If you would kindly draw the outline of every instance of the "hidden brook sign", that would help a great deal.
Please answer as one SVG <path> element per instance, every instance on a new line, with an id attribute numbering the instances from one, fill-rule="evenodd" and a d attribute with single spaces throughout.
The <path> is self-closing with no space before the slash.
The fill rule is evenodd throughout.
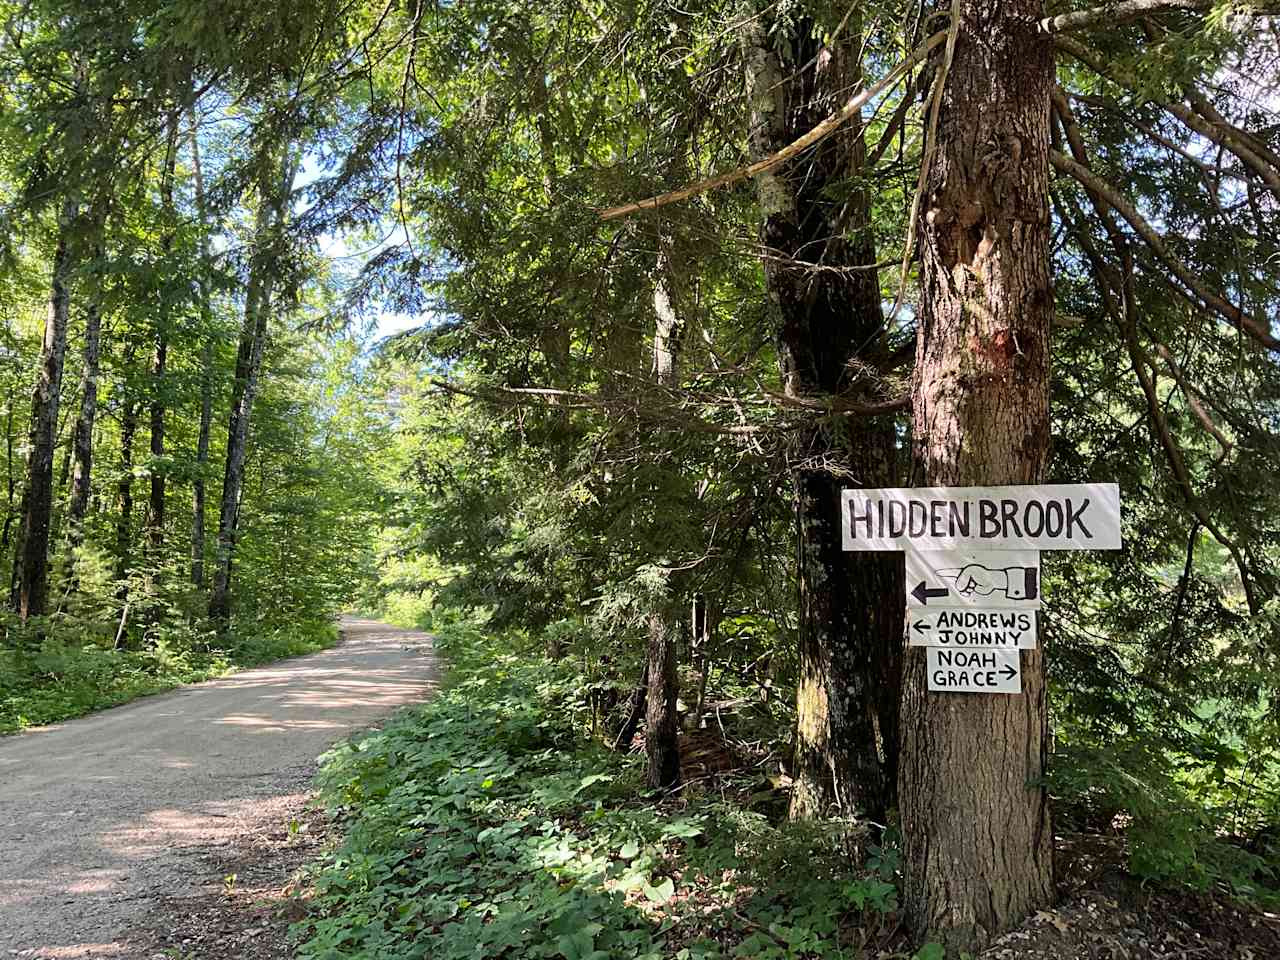
<path id="1" fill-rule="evenodd" d="M 929 691 L 945 692 L 1021 693 L 1020 650 L 1037 647 L 1036 611 L 1040 608 L 1040 550 L 1120 549 L 1121 543 L 1119 488 L 1115 483 L 1096 484 L 868 489 L 842 490 L 842 530 L 845 551 L 902 551 L 906 553 L 905 574 L 908 644 L 927 647 Z"/>

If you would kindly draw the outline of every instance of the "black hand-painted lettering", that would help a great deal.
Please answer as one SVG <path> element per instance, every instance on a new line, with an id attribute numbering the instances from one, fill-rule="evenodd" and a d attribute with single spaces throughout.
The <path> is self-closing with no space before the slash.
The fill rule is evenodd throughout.
<path id="1" fill-rule="evenodd" d="M 1067 521 L 1066 526 L 1066 535 L 1068 539 L 1073 536 L 1072 529 L 1073 525 L 1078 525 L 1086 539 L 1092 539 L 1093 535 L 1083 522 L 1083 515 L 1090 502 L 1086 497 L 1077 512 L 1072 510 L 1072 501 L 1068 497 L 1066 504 Z"/>

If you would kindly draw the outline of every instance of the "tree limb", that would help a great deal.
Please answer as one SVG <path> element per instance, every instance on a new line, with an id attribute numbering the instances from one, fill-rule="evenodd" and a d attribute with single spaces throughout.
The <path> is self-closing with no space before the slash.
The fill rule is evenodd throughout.
<path id="1" fill-rule="evenodd" d="M 557 411 L 593 409 L 607 412 L 624 409 L 626 413 L 654 422 L 666 423 L 695 432 L 734 435 L 749 435 L 793 429 L 794 424 L 722 424 L 674 411 L 676 404 L 642 407 L 636 397 L 612 397 L 555 388 L 494 386 L 481 389 L 466 388 L 443 378 L 430 378 L 430 385 L 441 392 L 464 396 L 490 404 L 517 404 L 523 401 L 539 399 L 555 404 Z M 910 396 L 905 395 L 878 400 L 833 396 L 827 398 L 791 396 L 763 389 L 763 404 L 825 415 L 847 415 L 876 416 L 894 413 L 909 406 Z M 709 401 L 695 397 L 686 397 L 694 401 L 736 405 L 736 398 Z M 670 391 L 680 397 L 680 391 Z"/>
<path id="2" fill-rule="evenodd" d="M 650 210 L 688 199 L 705 192 L 765 173 L 799 154 L 828 136 L 851 118 L 870 100 L 893 87 L 912 68 L 947 38 L 947 31 L 940 31 L 927 39 L 878 83 L 854 95 L 842 108 L 795 141 L 762 160 L 698 182 L 683 188 L 643 200 L 606 209 L 600 213 L 601 220 L 613 220 L 645 210 Z"/>
<path id="3" fill-rule="evenodd" d="M 1259 154 L 1254 138 L 1223 120 L 1219 123 L 1182 103 L 1148 100 L 1180 120 L 1189 128 L 1207 139 L 1228 149 L 1250 170 L 1263 180 L 1271 191 L 1280 199 L 1280 165 L 1274 164 L 1280 157 Z M 1088 67 L 1098 75 L 1125 89 L 1139 90 L 1142 86 L 1102 61 L 1102 57 L 1084 45 L 1065 37 L 1056 37 L 1054 44 Z M 1198 98 L 1202 104 L 1208 104 L 1192 89 L 1188 94 L 1194 103 Z M 1211 113 L 1221 118 L 1210 106 Z"/>
<path id="4" fill-rule="evenodd" d="M 1211 418 L 1200 401 L 1200 392 L 1187 381 L 1179 365 L 1168 348 L 1162 344 L 1157 344 L 1156 352 L 1165 362 L 1187 401 L 1189 407 L 1205 429 L 1219 444 L 1221 451 L 1213 466 L 1218 468 L 1230 453 L 1234 445 Z"/>
<path id="5" fill-rule="evenodd" d="M 1137 305 L 1134 287 L 1132 258 L 1126 248 L 1121 251 L 1125 260 L 1122 289 L 1123 299 L 1123 317 L 1122 330 L 1133 370 L 1138 379 L 1147 403 L 1150 423 L 1163 450 L 1170 468 L 1194 516 L 1230 554 L 1237 568 L 1250 612 L 1255 615 L 1260 609 L 1248 567 L 1236 543 L 1225 535 L 1212 518 L 1194 488 L 1182 452 L 1170 430 L 1160 404 L 1151 365 L 1137 338 Z"/>
<path id="6" fill-rule="evenodd" d="M 1110 27 L 1157 14 L 1175 11 L 1206 11 L 1214 7 L 1214 0 L 1122 0 L 1115 2 L 1045 18 L 1039 21 L 1040 31 L 1053 34 L 1101 25 Z"/>
<path id="7" fill-rule="evenodd" d="M 1241 331 L 1269 350 L 1280 351 L 1280 340 L 1272 335 L 1265 320 L 1254 317 L 1209 288 L 1170 252 L 1163 238 L 1127 199 L 1083 164 L 1057 151 L 1050 151 L 1050 161 L 1055 168 L 1077 180 L 1094 197 L 1098 198 L 1122 217 L 1134 230 L 1162 263 L 1207 306 Z"/>

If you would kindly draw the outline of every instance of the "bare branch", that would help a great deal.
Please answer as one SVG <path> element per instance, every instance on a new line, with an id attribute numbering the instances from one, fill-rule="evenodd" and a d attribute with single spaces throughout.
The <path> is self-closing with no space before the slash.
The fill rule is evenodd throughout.
<path id="1" fill-rule="evenodd" d="M 856 94 L 838 111 L 790 144 L 766 158 L 732 171 L 709 178 L 683 188 L 643 200 L 606 209 L 600 213 L 600 219 L 611 220 L 689 199 L 702 193 L 768 172 L 827 137 L 856 114 L 870 100 L 893 87 L 911 69 L 947 38 L 947 31 L 940 31 L 927 39 L 878 83 Z"/>
<path id="2" fill-rule="evenodd" d="M 1172 12 L 1205 12 L 1216 6 L 1216 0 L 1122 0 L 1115 2 L 1042 19 L 1039 23 L 1041 31 L 1054 34 L 1097 26 L 1112 27 L 1150 16 Z M 1274 14 L 1277 10 L 1275 4 L 1259 4 L 1255 6 L 1242 5 L 1236 8 L 1242 12 L 1250 12 L 1259 16 Z"/>
<path id="3" fill-rule="evenodd" d="M 765 395 L 779 406 L 789 407 L 821 413 L 834 414 L 843 413 L 863 415 L 878 415 L 892 413 L 909 407 L 911 398 L 909 394 L 876 401 L 843 398 L 839 396 L 833 396 L 826 398 L 782 394 L 766 390 Z"/>
<path id="4" fill-rule="evenodd" d="M 1200 392 L 1188 382 L 1170 350 L 1164 344 L 1157 344 L 1156 352 L 1165 362 L 1183 394 L 1190 408 L 1205 429 L 1219 444 L 1221 451 L 1213 466 L 1218 467 L 1230 454 L 1234 446 L 1208 414 L 1200 400 Z"/>
<path id="5" fill-rule="evenodd" d="M 683 411 L 681 401 L 702 404 L 733 405 L 742 419 L 742 410 L 736 397 L 707 399 L 678 390 L 667 391 L 673 399 L 671 403 L 653 402 L 642 404 L 638 394 L 610 396 L 552 388 L 491 386 L 466 388 L 443 378 L 431 378 L 430 385 L 443 393 L 459 395 L 491 404 L 512 405 L 533 400 L 542 400 L 558 411 L 591 409 L 606 412 L 622 412 L 651 422 L 668 424 L 675 428 L 694 432 L 733 435 L 750 435 L 794 429 L 796 424 L 788 422 L 765 424 L 722 424 L 689 415 Z M 811 414 L 876 416 L 894 413 L 907 407 L 911 401 L 907 395 L 880 400 L 844 397 L 789 396 L 765 389 L 760 404 L 791 409 Z"/>

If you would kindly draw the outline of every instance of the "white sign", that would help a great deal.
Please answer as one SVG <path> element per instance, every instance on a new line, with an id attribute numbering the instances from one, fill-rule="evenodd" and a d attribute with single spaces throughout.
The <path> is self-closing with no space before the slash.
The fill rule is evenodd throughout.
<path id="1" fill-rule="evenodd" d="M 1119 488 L 1114 482 L 1097 484 L 929 488 L 851 489 L 842 490 L 843 549 L 871 551 L 967 549 L 1119 549 L 1121 545 Z"/>
<path id="2" fill-rule="evenodd" d="M 929 551 L 908 550 L 906 554 L 905 581 L 907 607 L 953 607 L 1035 609 L 1040 608 L 1039 571 L 1039 553 L 1035 551 Z"/>
<path id="3" fill-rule="evenodd" d="M 954 648 L 931 647 L 927 649 L 928 690 L 940 692 L 1006 693 L 1020 693 L 1020 652 L 1016 649 L 1001 649 L 981 650 Z"/>
<path id="4" fill-rule="evenodd" d="M 1037 646 L 1036 612 L 1027 610 L 987 609 L 912 609 L 908 622 L 908 644 L 914 646 L 949 647 L 976 649 L 1033 649 Z"/>

